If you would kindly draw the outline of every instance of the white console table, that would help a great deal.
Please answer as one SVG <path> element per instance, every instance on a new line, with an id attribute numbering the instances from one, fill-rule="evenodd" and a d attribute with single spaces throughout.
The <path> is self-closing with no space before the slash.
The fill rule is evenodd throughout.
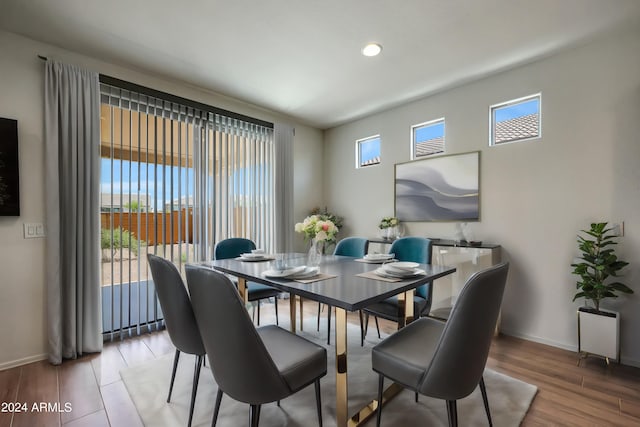
<path id="1" fill-rule="evenodd" d="M 454 305 L 460 291 L 470 276 L 474 273 L 497 264 L 501 261 L 501 245 L 487 244 L 472 245 L 465 242 L 457 242 L 452 240 L 432 239 L 432 264 L 441 265 L 456 266 L 456 272 L 445 277 L 436 280 L 433 287 L 433 294 L 430 315 L 439 318 L 447 318 L 452 306 Z M 371 238 L 370 243 L 380 245 L 378 252 L 387 252 L 386 245 L 390 245 L 394 241 L 378 238 Z M 370 250 L 375 249 L 370 246 Z"/>

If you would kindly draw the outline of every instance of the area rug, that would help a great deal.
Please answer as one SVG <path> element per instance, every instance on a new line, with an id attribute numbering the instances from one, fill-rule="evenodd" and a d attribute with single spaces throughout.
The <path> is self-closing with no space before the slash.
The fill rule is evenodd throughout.
<path id="1" fill-rule="evenodd" d="M 188 355 L 181 356 L 173 391 L 171 403 L 166 403 L 173 358 L 173 352 L 157 359 L 124 369 L 120 373 L 124 383 L 145 425 L 157 427 L 186 426 L 187 422 L 195 357 Z M 498 427 L 505 426 L 519 426 L 537 391 L 534 386 L 486 368 L 484 376 L 494 425 Z M 369 333 L 364 348 L 359 345 L 359 328 L 348 324 L 349 413 L 353 414 L 366 403 L 375 398 L 377 391 L 377 375 L 371 369 L 371 347 L 379 341 L 374 330 Z M 383 408 L 383 422 L 384 426 L 401 426 L 416 425 L 447 426 L 446 405 L 444 401 L 421 396 L 419 402 L 415 404 L 413 392 L 405 390 Z M 279 408 L 275 403 L 262 406 L 259 426 L 287 426 L 306 427 L 317 423 L 314 388 L 311 386 L 282 401 Z M 324 426 L 335 426 L 335 381 L 334 348 L 326 346 L 326 323 L 317 333 L 313 319 L 307 319 L 303 336 L 326 347 L 328 356 L 328 373 L 321 381 L 323 420 Z M 201 373 L 194 414 L 193 426 L 210 426 L 217 388 L 210 370 L 207 366 Z M 458 402 L 459 425 L 464 426 L 488 426 L 479 388 L 469 396 Z M 224 396 L 222 402 L 217 425 L 223 427 L 235 427 L 249 424 L 249 406 Z M 375 426 L 375 416 L 366 424 Z"/>

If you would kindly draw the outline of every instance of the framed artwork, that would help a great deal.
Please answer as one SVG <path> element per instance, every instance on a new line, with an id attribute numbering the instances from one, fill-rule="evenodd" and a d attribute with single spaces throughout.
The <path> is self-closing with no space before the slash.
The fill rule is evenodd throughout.
<path id="1" fill-rule="evenodd" d="M 480 216 L 479 195 L 479 167 L 480 151 L 440 156 L 395 165 L 395 215 L 399 220 L 407 222 L 416 221 L 478 221 Z"/>
<path id="2" fill-rule="evenodd" d="M 19 188 L 18 147 L 17 121 L 12 119 L 0 118 L 0 216 L 20 216 Z"/>

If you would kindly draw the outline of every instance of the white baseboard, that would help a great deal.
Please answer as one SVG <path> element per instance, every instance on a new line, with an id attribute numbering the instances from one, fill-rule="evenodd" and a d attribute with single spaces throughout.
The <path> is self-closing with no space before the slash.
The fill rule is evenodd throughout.
<path id="1" fill-rule="evenodd" d="M 577 353 L 577 346 L 572 346 L 562 343 L 557 342 L 540 337 L 524 334 L 514 332 L 501 328 L 499 333 L 506 335 L 518 338 L 525 340 L 534 342 L 566 350 Z M 621 356 L 621 364 L 640 368 L 640 360 L 631 359 Z"/>
<path id="2" fill-rule="evenodd" d="M 48 359 L 48 354 L 41 354 L 39 355 L 30 356 L 24 358 L 6 362 L 0 364 L 0 371 L 6 370 L 31 363 L 40 361 Z"/>

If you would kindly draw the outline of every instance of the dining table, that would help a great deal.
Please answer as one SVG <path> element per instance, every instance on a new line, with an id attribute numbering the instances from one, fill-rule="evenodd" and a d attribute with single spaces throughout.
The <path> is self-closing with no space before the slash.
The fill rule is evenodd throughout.
<path id="1" fill-rule="evenodd" d="M 382 265 L 365 260 L 344 256 L 322 255 L 316 276 L 303 279 L 293 279 L 286 277 L 278 277 L 277 271 L 282 271 L 282 265 L 276 270 L 276 259 L 287 268 L 302 268 L 308 260 L 306 254 L 298 253 L 287 253 L 266 256 L 262 259 L 254 257 L 247 259 L 241 257 L 237 258 L 199 262 L 195 264 L 199 267 L 213 269 L 237 278 L 238 290 L 241 298 L 247 303 L 247 282 L 254 282 L 268 285 L 290 294 L 290 327 L 292 332 L 296 332 L 296 296 L 332 306 L 336 309 L 335 322 L 336 419 L 338 427 L 353 427 L 361 425 L 374 414 L 379 404 L 383 405 L 404 389 L 399 384 L 392 384 L 384 391 L 382 402 L 373 399 L 354 414 L 348 415 L 348 389 L 347 385 L 348 373 L 347 346 L 347 313 L 361 310 L 372 304 L 397 295 L 404 310 L 404 318 L 400 325 L 407 324 L 414 319 L 414 304 L 403 304 L 404 301 L 413 301 L 415 288 L 456 271 L 455 267 L 420 263 L 417 267 L 419 273 L 407 278 L 382 277 L 375 272 Z"/>

